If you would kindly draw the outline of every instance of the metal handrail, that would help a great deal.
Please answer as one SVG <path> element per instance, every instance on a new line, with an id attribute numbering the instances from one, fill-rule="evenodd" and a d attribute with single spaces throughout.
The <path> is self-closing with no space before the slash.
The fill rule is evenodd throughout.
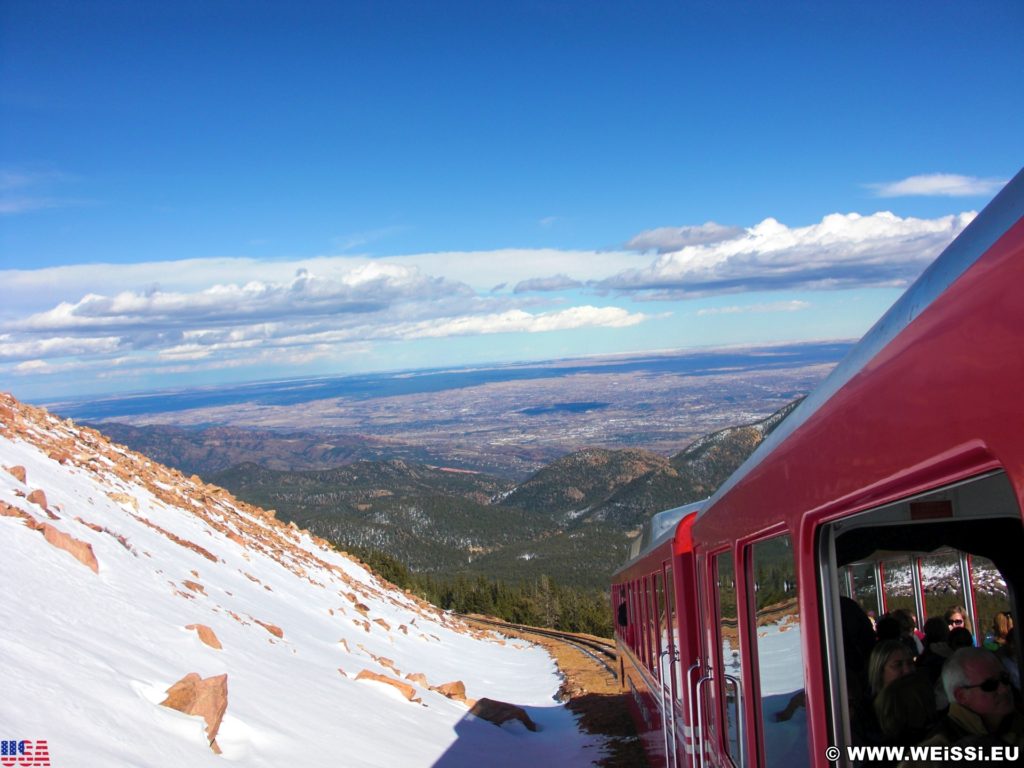
<path id="1" fill-rule="evenodd" d="M 693 695 L 687 695 L 687 707 L 688 721 L 687 726 L 690 730 L 690 736 L 688 737 L 684 730 L 684 752 L 693 753 L 692 735 L 696 733 L 695 729 L 694 704 L 696 686 L 693 687 Z M 697 671 L 699 676 L 701 665 L 698 659 L 687 670 L 685 682 L 687 690 L 691 690 L 691 680 L 693 672 Z"/>
<path id="2" fill-rule="evenodd" d="M 665 736 L 664 743 L 667 764 L 672 768 L 677 768 L 676 727 L 675 709 L 671 687 L 674 681 L 675 673 L 675 664 L 680 659 L 678 651 L 674 648 L 664 650 L 661 654 L 662 658 L 671 655 L 669 666 L 669 686 L 665 685 L 664 674 L 661 683 L 660 697 L 662 702 L 663 721 L 662 725 Z M 666 710 L 668 714 L 668 723 L 665 717 Z M 671 760 L 668 758 L 671 750 Z"/>
<path id="3" fill-rule="evenodd" d="M 735 686 L 736 694 L 736 722 L 739 765 L 743 768 L 747 765 L 746 757 L 745 732 L 744 722 L 742 708 L 743 701 L 741 683 L 740 679 L 731 675 L 725 674 L 722 676 L 727 683 L 731 683 Z"/>
<path id="4" fill-rule="evenodd" d="M 713 676 L 709 674 L 698 679 L 694 688 L 694 695 L 697 700 L 697 730 L 696 734 L 701 768 L 704 768 L 705 764 L 704 733 L 703 722 L 703 701 L 701 697 L 701 686 L 709 681 L 713 680 Z"/>

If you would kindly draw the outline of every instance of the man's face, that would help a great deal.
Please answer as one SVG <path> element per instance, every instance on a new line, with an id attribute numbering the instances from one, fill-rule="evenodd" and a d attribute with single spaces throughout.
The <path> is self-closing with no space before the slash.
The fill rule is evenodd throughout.
<path id="1" fill-rule="evenodd" d="M 981 716 L 991 728 L 991 723 L 996 722 L 1013 710 L 1013 699 L 1006 672 L 994 656 L 968 660 L 963 666 L 967 676 L 967 687 L 958 688 L 955 693 L 956 702 Z"/>

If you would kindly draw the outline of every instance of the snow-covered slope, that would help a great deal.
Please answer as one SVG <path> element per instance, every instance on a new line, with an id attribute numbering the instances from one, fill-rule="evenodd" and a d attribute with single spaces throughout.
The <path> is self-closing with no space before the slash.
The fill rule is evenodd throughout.
<path id="1" fill-rule="evenodd" d="M 601 753 L 595 738 L 579 734 L 573 717 L 553 700 L 560 682 L 553 663 L 543 650 L 468 630 L 462 623 L 393 588 L 326 544 L 194 477 L 190 479 L 108 442 L 101 435 L 0 395 L 0 572 L 5 620 L 0 635 L 0 669 L 6 694 L 0 699 L 0 741 L 24 743 L 29 750 L 45 741 L 50 765 L 63 768 L 82 766 L 278 766 L 418 766 L 587 765 Z M 535 733 L 516 723 L 499 727 L 468 713 L 472 700 L 484 697 L 518 704 L 541 726 Z M 208 682 L 200 698 L 209 715 L 190 715 L 162 705 L 170 688 L 191 673 Z M 445 693 L 432 689 L 454 681 L 464 682 L 466 702 L 454 685 Z M 356 679 L 362 672 L 391 680 Z"/>

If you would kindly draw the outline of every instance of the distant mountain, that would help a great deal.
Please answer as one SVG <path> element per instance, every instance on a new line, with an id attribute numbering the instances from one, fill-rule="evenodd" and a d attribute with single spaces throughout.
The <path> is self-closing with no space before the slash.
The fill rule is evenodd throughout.
<path id="1" fill-rule="evenodd" d="M 490 503 L 513 487 L 509 481 L 469 472 L 447 470 L 400 461 L 361 462 L 325 471 L 291 472 L 270 470 L 250 462 L 210 476 L 210 481 L 255 504 L 276 510 L 281 519 L 290 520 L 331 540 L 354 546 L 382 550 L 408 564 L 412 569 L 452 573 L 462 569 L 476 556 L 509 545 L 521 537 L 534 538 L 556 530 L 553 524 L 539 515 Z"/>
<path id="2" fill-rule="evenodd" d="M 292 472 L 274 471 L 249 462 L 207 478 L 248 502 L 275 509 L 282 520 L 291 520 L 321 536 L 353 546 L 382 550 L 408 564 L 411 569 L 449 576 L 464 572 L 511 580 L 533 579 L 545 574 L 564 585 L 602 589 L 645 520 L 657 512 L 706 497 L 713 493 L 795 406 L 793 402 L 764 420 L 707 434 L 670 458 L 641 450 L 584 449 L 556 460 L 520 484 L 481 474 L 440 469 L 403 461 L 362 462 L 326 471 Z"/>
<path id="3" fill-rule="evenodd" d="M 568 522 L 575 518 L 589 514 L 593 508 L 603 503 L 619 490 L 652 473 L 670 470 L 669 459 L 645 450 L 607 450 L 594 448 L 574 452 L 553 462 L 519 485 L 501 500 L 502 505 L 538 512 Z"/>
<path id="4" fill-rule="evenodd" d="M 91 425 L 113 440 L 126 445 L 162 464 L 174 467 L 185 473 L 206 476 L 249 461 L 273 469 L 324 469 L 360 460 L 377 460 L 400 456 L 429 463 L 432 457 L 424 450 L 364 435 L 327 435 L 297 431 L 282 432 L 273 430 L 216 426 L 199 429 L 189 429 L 166 425 L 152 425 L 140 427 L 118 422 L 105 422 Z"/>

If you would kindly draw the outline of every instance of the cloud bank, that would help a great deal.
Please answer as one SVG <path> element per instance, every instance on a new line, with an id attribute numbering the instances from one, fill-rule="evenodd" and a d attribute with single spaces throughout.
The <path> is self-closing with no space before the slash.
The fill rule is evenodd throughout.
<path id="1" fill-rule="evenodd" d="M 776 290 L 823 290 L 872 287 L 900 287 L 908 285 L 976 215 L 972 212 L 933 219 L 901 218 L 885 211 L 868 216 L 854 213 L 826 215 L 819 224 L 792 229 L 770 217 L 733 238 L 709 244 L 692 245 L 661 255 L 645 268 L 625 270 L 599 282 L 598 288 L 631 294 L 639 300 L 677 300 L 717 294 Z"/>
<path id="2" fill-rule="evenodd" d="M 972 196 L 992 197 L 1007 183 L 1007 179 L 982 178 L 950 174 L 927 174 L 913 176 L 899 181 L 868 184 L 868 188 L 874 190 L 876 196 L 886 198 L 910 196 L 940 196 L 949 197 Z"/>
<path id="3" fill-rule="evenodd" d="M 709 221 L 702 225 L 679 227 L 662 227 L 644 231 L 627 242 L 626 247 L 631 249 L 645 251 L 654 250 L 660 253 L 675 251 L 690 246 L 709 245 L 743 236 L 744 228 L 725 226 Z"/>
<path id="4" fill-rule="evenodd" d="M 775 291 L 780 298 L 717 308 L 698 307 L 690 316 L 809 312 L 813 306 L 784 292 L 906 286 L 975 217 L 972 212 L 932 219 L 903 218 L 884 212 L 871 215 L 833 214 L 807 227 L 789 227 L 770 217 L 748 229 L 715 224 L 651 229 L 629 240 L 633 250 L 605 251 L 512 250 L 417 254 L 378 259 L 355 255 L 324 256 L 300 260 L 212 259 L 118 265 L 82 265 L 33 270 L 0 270 L 0 378 L 71 375 L 147 377 L 241 368 L 300 374 L 342 369 L 355 356 L 419 341 L 503 335 L 536 338 L 566 332 L 608 333 L 667 318 L 681 307 L 654 314 L 636 311 L 634 301 L 683 301 L 717 295 Z"/>

